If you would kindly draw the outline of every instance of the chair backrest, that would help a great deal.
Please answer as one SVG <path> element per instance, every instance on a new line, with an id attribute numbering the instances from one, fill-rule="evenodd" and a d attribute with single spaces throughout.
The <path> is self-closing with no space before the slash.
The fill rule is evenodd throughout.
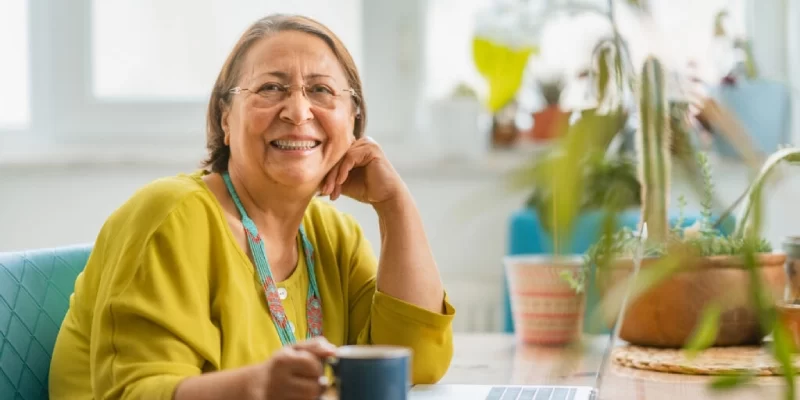
<path id="1" fill-rule="evenodd" d="M 69 305 L 69 296 L 73 293 L 75 279 L 84 268 L 91 250 L 91 245 L 76 246 L 19 252 L 0 253 L 0 398 L 29 400 L 48 399 L 48 380 L 50 361 L 56 337 Z"/>

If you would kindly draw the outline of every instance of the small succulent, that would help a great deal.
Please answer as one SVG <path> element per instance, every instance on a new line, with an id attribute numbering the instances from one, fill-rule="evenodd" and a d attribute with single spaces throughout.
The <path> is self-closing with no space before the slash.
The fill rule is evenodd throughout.
<path id="1" fill-rule="evenodd" d="M 564 88 L 564 82 L 559 76 L 554 78 L 544 79 L 537 79 L 538 84 L 543 98 L 548 106 L 559 105 L 561 94 Z"/>
<path id="2" fill-rule="evenodd" d="M 713 179 L 710 165 L 707 156 L 701 152 L 698 156 L 698 163 L 703 173 L 703 179 L 705 183 L 704 195 L 701 201 L 700 219 L 690 226 L 684 227 L 684 213 L 687 203 L 684 196 L 680 196 L 678 200 L 678 217 L 674 226 L 670 228 L 663 240 L 657 241 L 649 240 L 644 247 L 644 257 L 660 257 L 665 256 L 670 245 L 678 243 L 687 245 L 699 257 L 726 255 L 740 255 L 752 244 L 746 237 L 735 235 L 724 236 L 716 229 L 712 214 L 711 194 L 714 189 Z M 633 257 L 639 242 L 637 233 L 629 228 L 622 228 L 612 234 L 609 241 L 601 240 L 591 246 L 584 257 L 586 265 L 595 265 L 601 268 L 606 267 L 613 259 L 621 257 Z M 760 237 L 755 243 L 755 252 L 760 253 L 767 253 L 772 251 L 772 245 L 766 240 Z M 571 282 L 581 282 L 585 278 L 571 276 L 564 278 Z M 574 289 L 583 290 L 584 286 L 575 284 Z M 605 247 L 604 243 L 611 243 Z"/>

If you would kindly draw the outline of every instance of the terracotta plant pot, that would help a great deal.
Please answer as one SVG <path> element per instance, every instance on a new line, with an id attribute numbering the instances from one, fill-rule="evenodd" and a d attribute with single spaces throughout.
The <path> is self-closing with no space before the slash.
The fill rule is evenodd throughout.
<path id="1" fill-rule="evenodd" d="M 585 301 L 583 293 L 578 294 L 561 275 L 562 271 L 576 272 L 583 267 L 583 259 L 579 256 L 558 257 L 547 255 L 509 256 L 504 259 L 507 280 L 509 285 L 510 300 L 516 337 L 523 343 L 538 345 L 566 345 L 578 338 L 582 332 Z"/>
<path id="2" fill-rule="evenodd" d="M 749 272 L 742 266 L 740 258 L 735 256 L 714 256 L 702 258 L 696 265 L 689 266 L 629 302 L 620 332 L 620 338 L 635 345 L 669 348 L 682 348 L 691 336 L 705 306 L 717 299 L 725 299 L 727 303 L 722 313 L 721 324 L 714 346 L 753 345 L 759 344 L 768 333 L 761 330 L 751 298 Z M 786 280 L 784 270 L 785 254 L 770 254 L 758 255 L 759 269 L 762 280 L 772 293 L 774 301 L 778 302 L 782 298 Z M 607 294 L 614 285 L 624 281 L 632 271 L 633 265 L 630 260 L 622 260 L 609 270 L 598 273 L 597 282 L 601 296 Z M 612 326 L 618 310 L 609 310 L 604 315 L 607 325 Z M 644 259 L 641 271 L 653 265 L 658 259 Z"/>
<path id="3" fill-rule="evenodd" d="M 566 131 L 569 125 L 569 120 L 571 113 L 560 109 L 559 105 L 551 105 L 541 111 L 532 114 L 534 124 L 532 128 L 528 133 L 530 139 L 536 141 L 542 141 L 551 139 L 562 136 Z"/>

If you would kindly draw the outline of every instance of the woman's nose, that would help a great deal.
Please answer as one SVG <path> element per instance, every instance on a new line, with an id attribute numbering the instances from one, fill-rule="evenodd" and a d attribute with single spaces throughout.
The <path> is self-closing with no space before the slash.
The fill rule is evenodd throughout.
<path id="1" fill-rule="evenodd" d="M 313 114 L 311 111 L 311 103 L 305 95 L 303 90 L 294 90 L 289 92 L 280 113 L 280 118 L 284 121 L 295 125 L 299 125 L 309 120 L 313 119 Z"/>

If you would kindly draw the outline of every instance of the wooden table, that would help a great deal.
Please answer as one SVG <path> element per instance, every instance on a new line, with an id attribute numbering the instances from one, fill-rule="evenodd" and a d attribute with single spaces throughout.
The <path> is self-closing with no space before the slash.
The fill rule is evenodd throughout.
<path id="1" fill-rule="evenodd" d="M 513 336 L 508 334 L 456 334 L 454 357 L 449 370 L 440 383 L 493 384 L 560 384 L 593 386 L 603 351 L 608 341 L 608 336 L 587 337 L 587 350 L 565 374 L 559 373 L 559 366 L 564 365 L 565 351 L 559 348 L 534 347 L 517 344 Z M 663 373 L 627 368 L 609 362 L 601 387 L 600 398 L 620 400 L 646 400 L 735 399 L 784 399 L 784 384 L 781 377 L 768 377 L 758 378 L 754 385 L 723 392 L 712 391 L 708 386 L 711 377 Z"/>

